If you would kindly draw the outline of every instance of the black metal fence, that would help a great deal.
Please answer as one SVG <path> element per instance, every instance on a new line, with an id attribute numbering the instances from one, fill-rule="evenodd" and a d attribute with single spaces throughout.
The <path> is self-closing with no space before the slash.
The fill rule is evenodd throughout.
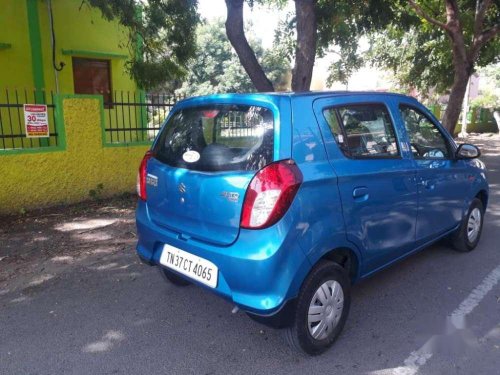
<path id="1" fill-rule="evenodd" d="M 1 89 L 0 94 L 0 151 L 7 150 L 20 150 L 44 148 L 56 146 L 62 142 L 56 126 L 55 96 L 53 92 L 38 91 L 25 89 Z M 112 96 L 112 102 L 104 102 L 104 124 L 103 135 L 105 144 L 116 144 L 147 143 L 152 141 L 158 133 L 165 119 L 176 102 L 185 97 L 168 94 L 146 94 L 139 92 L 115 91 Z M 49 137 L 37 138 L 31 138 L 27 136 L 23 104 L 46 104 L 49 127 Z"/>
<path id="2" fill-rule="evenodd" d="M 151 142 L 158 133 L 165 119 L 176 102 L 184 98 L 183 96 L 179 96 L 168 94 L 147 94 L 125 91 L 115 91 L 112 96 L 112 102 L 104 102 L 105 120 L 104 136 L 106 144 L 119 144 L 142 143 Z"/>
<path id="3" fill-rule="evenodd" d="M 218 137 L 227 138 L 232 138 L 253 137 L 261 135 L 263 131 L 262 124 L 262 116 L 256 116 L 247 118 L 244 112 L 236 112 L 230 111 L 219 118 L 216 125 Z"/>
<path id="4" fill-rule="evenodd" d="M 6 89 L 0 92 L 0 150 L 32 149 L 56 146 L 58 145 L 58 134 L 56 128 L 55 113 L 54 92 L 37 91 L 25 89 L 23 90 L 16 89 L 12 90 Z M 49 137 L 35 138 L 27 138 L 24 114 L 24 104 L 46 104 L 49 127 Z"/>

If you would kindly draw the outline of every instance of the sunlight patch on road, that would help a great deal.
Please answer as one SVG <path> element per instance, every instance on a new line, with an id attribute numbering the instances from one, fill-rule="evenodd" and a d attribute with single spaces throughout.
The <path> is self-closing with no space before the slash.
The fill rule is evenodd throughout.
<path id="1" fill-rule="evenodd" d="M 110 246 L 111 247 L 100 247 L 93 250 L 88 253 L 100 255 L 101 254 L 110 254 L 114 252 L 118 248 L 114 247 Z"/>
<path id="2" fill-rule="evenodd" d="M 16 303 L 25 302 L 29 300 L 30 300 L 30 298 L 26 296 L 21 296 L 17 298 L 11 300 L 10 303 Z"/>
<path id="3" fill-rule="evenodd" d="M 115 262 L 111 262 L 113 263 L 110 263 L 102 265 L 95 267 L 90 267 L 88 268 L 96 270 L 100 271 L 112 269 L 118 266 L 119 264 Z"/>
<path id="4" fill-rule="evenodd" d="M 499 324 L 491 330 L 486 334 L 484 338 L 490 340 L 500 340 L 500 324 Z"/>
<path id="5" fill-rule="evenodd" d="M 54 228 L 59 231 L 66 232 L 82 230 L 89 230 L 101 228 L 109 225 L 113 224 L 119 220 L 115 219 L 89 219 L 91 220 L 76 221 L 72 222 L 68 222 L 56 225 Z"/>
<path id="6" fill-rule="evenodd" d="M 36 286 L 41 284 L 53 278 L 55 276 L 51 274 L 43 274 L 33 279 L 28 285 L 31 286 Z"/>
<path id="7" fill-rule="evenodd" d="M 74 258 L 71 256 L 56 256 L 52 258 L 51 257 L 51 261 L 58 263 L 70 263 L 74 261 Z"/>
<path id="8" fill-rule="evenodd" d="M 115 344 L 124 340 L 125 336 L 120 331 L 110 330 L 100 340 L 89 344 L 84 347 L 82 351 L 89 353 L 95 353 L 104 352 L 110 350 Z"/>
<path id="9" fill-rule="evenodd" d="M 94 233 L 88 233 L 78 234 L 77 236 L 80 240 L 87 241 L 105 241 L 110 240 L 114 237 L 109 234 L 105 232 L 96 232 Z"/>

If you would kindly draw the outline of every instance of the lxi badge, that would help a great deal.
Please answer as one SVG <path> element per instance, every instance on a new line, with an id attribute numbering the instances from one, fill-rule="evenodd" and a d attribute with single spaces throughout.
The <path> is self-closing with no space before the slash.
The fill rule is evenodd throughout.
<path id="1" fill-rule="evenodd" d="M 146 183 L 149 185 L 156 187 L 158 186 L 158 177 L 154 175 L 148 173 L 146 179 Z"/>

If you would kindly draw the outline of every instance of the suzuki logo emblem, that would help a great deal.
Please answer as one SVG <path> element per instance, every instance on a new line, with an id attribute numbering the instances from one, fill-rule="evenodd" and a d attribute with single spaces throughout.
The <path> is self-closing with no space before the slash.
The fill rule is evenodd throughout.
<path id="1" fill-rule="evenodd" d="M 184 193 L 186 192 L 186 188 L 185 184 L 181 183 L 178 185 L 178 189 L 180 193 Z"/>

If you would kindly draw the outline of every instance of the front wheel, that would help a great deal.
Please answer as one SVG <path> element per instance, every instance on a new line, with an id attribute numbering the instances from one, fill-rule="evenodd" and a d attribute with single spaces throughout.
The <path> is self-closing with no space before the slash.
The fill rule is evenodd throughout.
<path id="1" fill-rule="evenodd" d="M 317 355 L 322 353 L 330 347 L 341 333 L 348 315 L 350 304 L 350 282 L 347 273 L 341 266 L 332 262 L 323 261 L 314 267 L 302 286 L 297 301 L 294 323 L 286 329 L 286 338 L 292 348 L 303 351 L 310 355 Z"/>
<path id="2" fill-rule="evenodd" d="M 479 242 L 482 231 L 484 215 L 484 208 L 482 202 L 478 198 L 474 198 L 470 204 L 469 209 L 460 226 L 451 237 L 452 246 L 456 250 L 462 252 L 468 252 L 473 250 Z"/>

